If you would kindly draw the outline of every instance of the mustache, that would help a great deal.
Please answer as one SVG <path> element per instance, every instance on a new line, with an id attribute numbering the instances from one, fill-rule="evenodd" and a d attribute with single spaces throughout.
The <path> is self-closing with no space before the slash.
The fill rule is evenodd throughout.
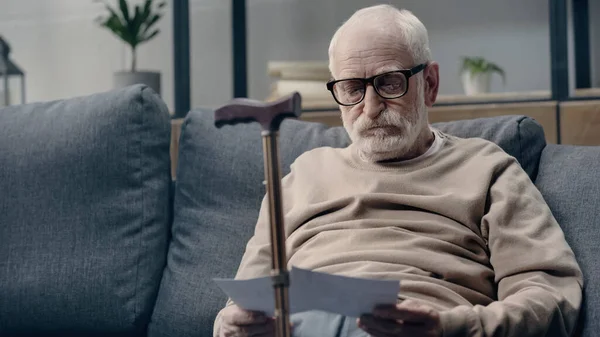
<path id="1" fill-rule="evenodd" d="M 371 119 L 363 115 L 359 116 L 359 117 L 354 123 L 353 127 L 356 132 L 360 132 L 375 128 L 393 126 L 397 127 L 400 126 L 405 126 L 410 123 L 406 117 L 386 109 L 380 113 L 377 119 Z"/>

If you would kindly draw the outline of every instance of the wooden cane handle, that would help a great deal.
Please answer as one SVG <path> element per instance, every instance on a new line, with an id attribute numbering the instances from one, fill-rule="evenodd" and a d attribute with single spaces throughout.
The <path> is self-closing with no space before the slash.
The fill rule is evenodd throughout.
<path id="1" fill-rule="evenodd" d="M 301 95 L 297 92 L 272 102 L 265 103 L 261 101 L 244 98 L 238 98 L 234 99 L 229 103 L 219 108 L 215 112 L 215 126 L 219 128 L 225 125 L 234 125 L 240 123 L 258 122 L 264 131 L 278 131 L 281 123 L 285 118 L 296 118 L 300 116 L 301 112 Z"/>

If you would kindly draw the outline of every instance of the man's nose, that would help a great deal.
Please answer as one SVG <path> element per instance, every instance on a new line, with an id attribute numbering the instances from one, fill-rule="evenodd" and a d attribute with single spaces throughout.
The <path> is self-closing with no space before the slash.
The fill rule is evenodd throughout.
<path id="1" fill-rule="evenodd" d="M 363 113 L 371 119 L 376 119 L 384 109 L 384 103 L 382 98 L 377 94 L 373 86 L 369 85 L 366 88 L 364 102 Z"/>

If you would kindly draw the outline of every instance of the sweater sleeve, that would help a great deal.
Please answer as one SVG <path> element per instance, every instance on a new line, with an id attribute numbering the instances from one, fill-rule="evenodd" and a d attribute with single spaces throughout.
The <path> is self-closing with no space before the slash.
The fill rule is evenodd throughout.
<path id="1" fill-rule="evenodd" d="M 497 300 L 486 306 L 460 306 L 440 313 L 444 333 L 443 337 L 466 336 L 478 337 L 499 336 L 546 336 L 549 331 L 552 336 L 570 336 L 575 327 L 582 299 L 582 274 L 573 252 L 567 243 L 562 231 L 540 193 L 516 161 L 510 158 L 498 171 L 491 184 L 489 190 L 486 211 L 481 223 L 482 235 L 487 237 L 491 264 L 494 270 L 497 289 Z"/>

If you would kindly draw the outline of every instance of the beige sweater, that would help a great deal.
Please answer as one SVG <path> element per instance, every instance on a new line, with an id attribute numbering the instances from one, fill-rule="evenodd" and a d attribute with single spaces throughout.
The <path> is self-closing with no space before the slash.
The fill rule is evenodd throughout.
<path id="1" fill-rule="evenodd" d="M 582 297 L 582 274 L 557 222 L 537 189 L 515 159 L 490 142 L 479 139 L 462 139 L 436 132 L 444 141 L 442 148 L 430 157 L 406 162 L 375 164 L 363 162 L 352 145 L 345 149 L 319 148 L 305 153 L 296 160 L 289 175 L 282 180 L 289 267 L 294 266 L 328 273 L 367 278 L 401 280 L 399 299 L 412 298 L 424 301 L 440 310 L 445 337 L 456 336 L 552 336 L 569 336 L 574 329 Z M 236 278 L 245 279 L 268 275 L 271 268 L 267 204 L 263 201 L 254 236 L 249 241 Z M 215 335 L 218 331 L 220 317 L 215 322 Z"/>

